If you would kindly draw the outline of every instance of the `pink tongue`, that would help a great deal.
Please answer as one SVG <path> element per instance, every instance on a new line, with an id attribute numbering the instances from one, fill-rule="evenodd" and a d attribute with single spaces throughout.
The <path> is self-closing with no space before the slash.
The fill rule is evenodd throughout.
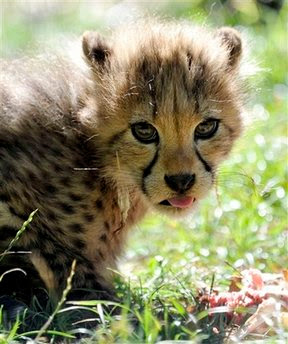
<path id="1" fill-rule="evenodd" d="M 171 204 L 171 206 L 180 208 L 184 208 L 188 207 L 194 202 L 194 198 L 192 197 L 188 197 L 189 196 L 185 197 L 177 197 L 166 200 Z"/>

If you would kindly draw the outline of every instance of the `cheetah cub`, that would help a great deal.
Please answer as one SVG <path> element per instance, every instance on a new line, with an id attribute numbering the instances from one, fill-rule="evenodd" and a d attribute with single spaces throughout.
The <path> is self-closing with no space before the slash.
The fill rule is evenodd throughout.
<path id="1" fill-rule="evenodd" d="M 72 54 L 52 56 L 47 53 L 37 58 L 2 62 L 1 74 L 0 155 L 0 250 L 4 251 L 31 212 L 38 209 L 32 221 L 12 249 L 20 253 L 5 255 L 1 262 L 0 274 L 17 267 L 23 270 L 5 274 L 0 284 L 0 295 L 10 295 L 28 304 L 38 289 L 46 288 L 52 296 L 59 297 L 65 287 L 73 259 L 77 262 L 70 299 L 106 299 L 113 296 L 112 273 L 131 227 L 142 219 L 149 208 L 170 215 L 183 215 L 191 212 L 198 202 L 205 197 L 213 185 L 218 164 L 226 158 L 241 130 L 241 112 L 243 100 L 243 78 L 240 73 L 242 45 L 239 33 L 230 27 L 213 31 L 192 28 L 185 24 L 169 23 L 154 20 L 134 24 L 117 30 L 107 39 L 94 32 L 85 32 L 82 39 L 83 64 L 73 62 Z"/>

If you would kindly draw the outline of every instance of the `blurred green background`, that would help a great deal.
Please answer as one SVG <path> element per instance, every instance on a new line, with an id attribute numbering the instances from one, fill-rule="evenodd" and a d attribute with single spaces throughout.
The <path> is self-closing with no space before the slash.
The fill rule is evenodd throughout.
<path id="1" fill-rule="evenodd" d="M 17 1 L 1 2 L 1 56 L 7 58 L 21 57 L 26 54 L 32 55 L 39 43 L 56 43 L 79 35 L 86 30 L 94 30 L 107 31 L 108 27 L 114 27 L 131 17 L 144 13 L 188 20 L 195 24 L 214 26 L 231 25 L 240 30 L 247 39 L 251 50 L 251 55 L 263 69 L 255 79 L 255 85 L 248 109 L 249 123 L 246 132 L 237 144 L 231 157 L 220 169 L 217 186 L 208 199 L 204 201 L 198 212 L 183 220 L 171 220 L 155 214 L 150 215 L 138 228 L 131 237 L 127 253 L 122 265 L 125 276 L 130 275 L 136 282 L 140 277 L 146 285 L 157 280 L 156 266 L 160 266 L 173 274 L 177 272 L 190 280 L 194 273 L 200 269 L 199 279 L 202 280 L 206 270 L 208 281 L 213 273 L 222 276 L 233 271 L 230 265 L 237 269 L 252 266 L 268 271 L 279 271 L 288 265 L 287 242 L 287 81 L 287 2 L 263 0 L 226 0 L 208 1 L 204 0 L 184 1 L 148 1 L 147 2 L 109 1 L 104 2 L 58 1 L 37 2 Z"/>

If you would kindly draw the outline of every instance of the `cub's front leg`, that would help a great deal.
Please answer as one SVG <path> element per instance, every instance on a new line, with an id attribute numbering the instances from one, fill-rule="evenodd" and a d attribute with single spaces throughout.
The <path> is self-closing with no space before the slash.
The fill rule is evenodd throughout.
<path id="1" fill-rule="evenodd" d="M 70 251 L 65 254 L 65 249 L 63 248 L 62 254 L 54 253 L 54 259 L 46 257 L 38 251 L 33 253 L 30 259 L 44 282 L 48 291 L 52 298 L 56 301 L 62 297 L 64 290 L 70 289 L 66 299 L 69 300 L 114 300 L 115 298 L 113 290 L 110 284 L 97 270 L 97 265 L 86 257 L 78 254 L 73 255 Z M 102 265 L 100 261 L 98 265 Z"/>

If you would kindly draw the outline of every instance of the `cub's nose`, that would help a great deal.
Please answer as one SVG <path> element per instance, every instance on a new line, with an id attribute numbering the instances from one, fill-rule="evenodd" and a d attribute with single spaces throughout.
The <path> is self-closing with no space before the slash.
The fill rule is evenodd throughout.
<path id="1" fill-rule="evenodd" d="M 173 190 L 178 192 L 182 192 L 182 193 L 188 190 L 194 185 L 196 176 L 194 175 L 196 174 L 178 174 L 174 175 L 165 175 L 164 178 L 165 181 L 168 186 Z"/>

